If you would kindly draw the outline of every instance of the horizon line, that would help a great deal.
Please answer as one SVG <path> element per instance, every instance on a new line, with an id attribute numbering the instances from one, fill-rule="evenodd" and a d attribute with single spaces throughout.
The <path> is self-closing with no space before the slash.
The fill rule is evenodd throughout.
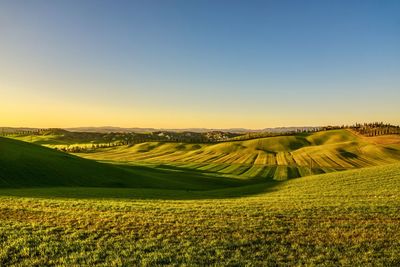
<path id="1" fill-rule="evenodd" d="M 15 128 L 38 129 L 69 129 L 90 128 L 105 128 L 128 129 L 143 129 L 166 130 L 184 130 L 193 129 L 216 130 L 237 130 L 235 129 L 246 130 L 257 131 L 267 129 L 290 128 L 315 128 L 345 126 L 350 126 L 358 124 L 362 124 L 379 123 L 388 124 L 394 126 L 399 126 L 398 124 L 394 124 L 389 122 L 381 121 L 375 121 L 373 122 L 357 122 L 349 124 L 348 123 L 340 124 L 313 125 L 301 125 L 277 126 L 258 128 L 236 127 L 223 127 L 219 128 L 213 127 L 142 127 L 132 126 L 126 127 L 122 126 L 102 125 L 104 126 L 77 126 L 55 127 L 46 127 L 24 126 L 0 126 L 0 128 Z"/>

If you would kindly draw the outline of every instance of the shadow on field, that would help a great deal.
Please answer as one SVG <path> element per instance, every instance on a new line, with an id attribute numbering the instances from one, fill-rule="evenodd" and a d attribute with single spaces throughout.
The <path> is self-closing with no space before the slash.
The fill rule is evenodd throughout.
<path id="1" fill-rule="evenodd" d="M 196 200 L 219 199 L 224 199 L 244 197 L 254 196 L 260 194 L 276 191 L 278 185 L 282 183 L 277 181 L 271 181 L 249 185 L 213 190 L 200 191 L 198 190 L 174 190 L 150 188 L 117 188 L 83 187 L 63 187 L 39 188 L 0 189 L 0 197 L 17 197 L 40 198 L 52 198 L 75 199 L 96 199 L 100 200 L 105 199 L 115 200 L 119 199 L 142 200 Z"/>
<path id="2" fill-rule="evenodd" d="M 182 167 L 172 165 L 164 164 L 158 164 L 154 166 L 154 168 L 159 169 L 168 170 L 185 172 L 203 174 L 212 174 L 216 175 L 220 174 L 216 171 L 208 170 L 201 170 L 192 168 Z"/>
<path id="3" fill-rule="evenodd" d="M 214 172 L 202 171 L 188 168 L 169 166 L 171 165 L 156 165 L 152 166 L 134 165 L 113 165 L 115 166 L 129 172 L 132 176 L 131 181 L 142 181 L 141 186 L 128 186 L 131 187 L 150 188 L 157 189 L 180 190 L 203 191 L 222 189 L 251 185 L 262 182 L 265 182 L 265 179 L 256 178 L 252 179 L 239 179 L 235 177 Z M 122 186 L 114 186 L 118 188 Z"/>

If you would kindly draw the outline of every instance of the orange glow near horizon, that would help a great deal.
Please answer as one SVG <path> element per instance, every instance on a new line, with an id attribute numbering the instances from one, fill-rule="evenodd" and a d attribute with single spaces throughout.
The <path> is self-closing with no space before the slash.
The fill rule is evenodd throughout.
<path id="1" fill-rule="evenodd" d="M 264 113 L 256 107 L 252 109 L 223 110 L 219 112 L 215 110 L 189 110 L 165 107 L 159 108 L 152 106 L 141 106 L 137 107 L 123 106 L 111 106 L 82 101 L 65 101 L 61 98 L 57 99 L 48 99 L 34 94 L 21 98 L 16 94 L 11 94 L 6 97 L 3 93 L 2 104 L 0 108 L 0 126 L 5 127 L 61 128 L 78 127 L 99 127 L 103 126 L 153 128 L 236 128 L 259 129 L 271 127 L 298 126 L 316 126 L 350 124 L 357 122 L 364 122 L 381 121 L 400 124 L 395 115 L 383 118 L 371 116 L 359 117 L 363 114 L 348 115 L 344 112 L 340 113 L 332 113 L 331 117 L 323 113 L 315 112 L 307 115 L 308 110 L 276 114 L 272 113 L 266 109 Z"/>

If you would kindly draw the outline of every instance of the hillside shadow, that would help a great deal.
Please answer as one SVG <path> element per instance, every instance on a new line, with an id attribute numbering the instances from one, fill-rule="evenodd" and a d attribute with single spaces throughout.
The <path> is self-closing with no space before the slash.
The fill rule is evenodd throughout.
<path id="1" fill-rule="evenodd" d="M 144 185 L 127 187 L 123 185 L 113 184 L 115 185 L 92 187 L 70 186 L 15 188 L 0 188 L 0 197 L 17 197 L 40 198 L 73 199 L 95 199 L 99 200 L 106 199 L 115 200 L 119 199 L 132 200 L 192 200 L 225 199 L 247 197 L 275 191 L 278 185 L 282 183 L 268 178 L 257 177 L 249 179 L 239 179 L 231 178 L 219 175 L 213 172 L 205 173 L 199 170 L 160 164 L 154 167 L 129 165 L 115 165 L 116 167 L 131 171 L 133 176 L 138 174 L 151 180 L 151 185 Z"/>
<path id="2" fill-rule="evenodd" d="M 338 153 L 342 156 L 347 159 L 356 159 L 360 157 L 358 155 L 351 152 L 347 151 L 343 149 L 338 149 Z"/>
<path id="3" fill-rule="evenodd" d="M 219 189 L 249 185 L 260 182 L 260 179 L 240 179 L 229 175 L 225 175 L 217 172 L 209 171 L 205 171 L 182 167 L 160 164 L 152 166 L 136 165 L 115 165 L 113 165 L 124 170 L 132 174 L 132 182 L 136 179 L 146 179 L 147 181 L 145 188 L 179 189 L 180 190 L 210 190 Z M 132 187 L 137 187 L 133 185 Z"/>
<path id="4" fill-rule="evenodd" d="M 208 174 L 210 174 L 219 175 L 220 173 L 216 171 L 206 170 L 193 169 L 191 168 L 177 166 L 165 164 L 158 164 L 153 166 L 155 167 L 153 168 L 159 169 L 177 171 L 193 173 Z"/>
<path id="5" fill-rule="evenodd" d="M 37 198 L 72 199 L 76 200 L 80 199 L 107 200 L 161 200 L 196 200 L 231 199 L 249 197 L 276 191 L 279 184 L 284 182 L 272 181 L 237 187 L 230 187 L 222 189 L 210 190 L 203 191 L 197 190 L 174 190 L 151 188 L 113 188 L 91 187 L 65 187 L 43 188 L 26 188 L 0 189 L 0 197 L 18 197 Z"/>

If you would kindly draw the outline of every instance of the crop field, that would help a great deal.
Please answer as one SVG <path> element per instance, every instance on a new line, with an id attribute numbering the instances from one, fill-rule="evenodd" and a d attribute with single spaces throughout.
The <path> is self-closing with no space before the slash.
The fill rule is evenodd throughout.
<path id="1" fill-rule="evenodd" d="M 399 266 L 400 259 L 400 164 L 389 165 L 294 179 L 284 182 L 274 182 L 229 189 L 190 192 L 186 191 L 147 189 L 58 188 L 0 189 L 0 265 L 36 266 L 53 265 L 100 265 L 104 266 L 155 265 L 264 265 L 390 266 Z"/>
<path id="2" fill-rule="evenodd" d="M 279 180 L 304 176 L 385 164 L 394 163 L 400 161 L 400 136 L 385 136 L 368 138 L 359 136 L 348 130 L 332 130 L 309 134 L 302 134 L 291 136 L 270 137 L 244 141 L 226 142 L 215 144 L 196 144 L 174 143 L 150 142 L 133 145 L 100 149 L 93 153 L 79 153 L 78 155 L 86 158 L 110 162 L 139 163 L 167 164 L 185 169 L 192 169 L 216 173 L 222 175 L 245 179 L 254 178 L 267 178 Z"/>

